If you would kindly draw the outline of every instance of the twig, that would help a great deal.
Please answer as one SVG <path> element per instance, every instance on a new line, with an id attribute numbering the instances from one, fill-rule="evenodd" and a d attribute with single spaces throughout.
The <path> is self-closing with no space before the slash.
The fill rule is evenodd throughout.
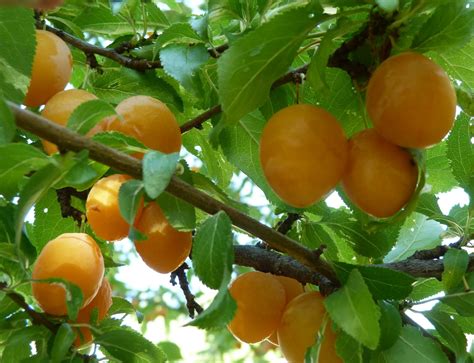
<path id="1" fill-rule="evenodd" d="M 22 295 L 15 293 L 11 292 L 7 292 L 6 296 L 24 310 L 30 317 L 32 322 L 37 325 L 41 325 L 45 327 L 54 334 L 58 331 L 59 326 L 50 321 L 45 315 L 36 311 L 29 306 Z M 0 282 L 0 291 L 6 289 L 7 287 L 6 283 Z"/>
<path id="2" fill-rule="evenodd" d="M 184 294 L 187 304 L 186 304 L 190 317 L 194 318 L 196 313 L 199 314 L 203 311 L 203 308 L 195 301 L 195 297 L 190 290 L 188 281 L 186 275 L 186 271 L 190 267 L 184 262 L 178 269 L 171 273 L 170 279 L 171 285 L 176 285 L 176 278 L 178 278 L 179 284 Z"/>
<path id="3" fill-rule="evenodd" d="M 81 211 L 75 208 L 71 204 L 71 197 L 74 192 L 79 193 L 73 188 L 64 188 L 56 190 L 57 198 L 61 210 L 61 214 L 63 218 L 71 217 L 75 220 L 79 227 L 80 227 L 85 218 L 85 214 Z"/>
<path id="4" fill-rule="evenodd" d="M 194 128 L 201 128 L 202 124 L 214 116 L 222 112 L 221 105 L 216 105 L 193 119 L 185 123 L 180 127 L 181 133 L 184 133 Z M 296 83 L 301 82 L 301 74 L 305 74 L 309 65 L 305 65 L 297 69 L 289 72 L 284 75 L 278 79 L 272 84 L 271 88 L 272 90 L 282 85 L 292 82 Z"/>
<path id="5" fill-rule="evenodd" d="M 96 54 L 113 60 L 123 66 L 129 68 L 134 69 L 139 71 L 143 71 L 162 67 L 161 62 L 159 61 L 151 61 L 144 59 L 137 59 L 128 57 L 121 54 L 113 48 L 103 48 L 89 43 L 71 35 L 64 31 L 39 22 L 37 22 L 37 28 L 46 30 L 55 34 L 69 44 L 82 51 L 87 55 L 90 61 L 90 54 Z"/>
<path id="6" fill-rule="evenodd" d="M 315 271 L 320 273 L 337 285 L 338 279 L 333 269 L 327 262 L 315 257 L 312 251 L 295 241 L 250 217 L 236 209 L 229 206 L 213 198 L 176 177 L 172 177 L 166 191 L 211 215 L 223 210 L 229 217 L 234 225 L 265 241 L 272 247 L 292 256 Z M 143 171 L 141 161 L 76 133 L 66 128 L 51 122 L 38 115 L 9 102 L 9 106 L 14 114 L 17 126 L 33 133 L 44 139 L 52 142 L 64 149 L 77 152 L 85 149 L 89 151 L 90 158 L 136 178 L 141 180 Z"/>
<path id="7" fill-rule="evenodd" d="M 298 221 L 301 217 L 301 215 L 296 213 L 288 213 L 287 217 L 282 221 L 278 223 L 277 227 L 277 231 L 283 234 L 287 234 L 291 229 L 296 221 Z"/>

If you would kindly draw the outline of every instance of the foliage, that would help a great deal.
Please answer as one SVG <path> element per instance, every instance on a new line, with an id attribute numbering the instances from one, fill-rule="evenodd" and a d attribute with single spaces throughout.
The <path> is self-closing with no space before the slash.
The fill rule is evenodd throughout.
<path id="1" fill-rule="evenodd" d="M 328 295 L 324 304 L 338 334 L 337 353 L 347 362 L 473 362 L 474 355 L 468 351 L 466 335 L 474 333 L 474 278 L 471 245 L 474 240 L 474 123 L 473 119 L 474 71 L 474 9 L 471 1 L 366 0 L 274 1 L 209 0 L 192 9 L 182 2 L 138 0 L 66 0 L 59 8 L 43 13 L 19 6 L 0 7 L 0 252 L 0 357 L 2 362 L 90 361 L 159 362 L 191 359 L 185 355 L 187 340 L 150 342 L 147 326 L 161 319 L 167 330 L 177 324 L 204 329 L 207 343 L 198 357 L 206 361 L 271 361 L 281 354 L 266 342 L 247 348 L 232 338 L 225 327 L 237 308 L 227 289 L 232 277 L 250 267 L 293 277 Z M 30 284 L 32 265 L 46 242 L 63 233 L 83 231 L 94 234 L 82 219 L 88 190 L 103 176 L 122 171 L 110 160 L 96 160 L 97 148 L 74 153 L 65 141 L 60 153 L 48 156 L 41 147 L 40 135 L 18 126 L 20 110 L 13 108 L 24 100 L 32 72 L 35 44 L 35 27 L 57 32 L 70 46 L 74 63 L 70 85 L 89 91 L 100 98 L 78 106 L 64 127 L 84 136 L 106 116 L 115 115 L 115 105 L 132 95 L 148 95 L 159 99 L 171 109 L 182 129 L 183 151 L 171 154 L 150 150 L 140 162 L 143 172 L 120 188 L 120 212 L 131 226 L 129 239 L 145 239 L 133 225 L 142 198 L 157 201 L 173 228 L 194 233 L 193 249 L 187 273 L 184 266 L 171 274 L 173 284 L 158 286 L 152 291 L 140 291 L 120 279 L 121 266 L 138 263 L 126 240 L 111 244 L 97 238 L 114 292 L 113 304 L 105 320 L 91 319 L 95 345 L 77 350 L 73 343 L 74 322 L 44 315 L 33 298 Z M 260 136 L 269 117 L 282 108 L 300 102 L 321 106 L 337 118 L 348 137 L 372 124 L 365 110 L 365 89 L 371 73 L 386 57 L 409 50 L 427 55 L 447 72 L 458 93 L 458 110 L 453 129 L 437 146 L 424 150 L 411 150 L 420 167 L 418 188 L 406 208 L 390 218 L 378 219 L 367 215 L 351 203 L 341 189 L 337 189 L 343 201 L 335 206 L 331 197 L 305 209 L 295 209 L 279 199 L 266 180 L 259 161 Z M 256 221 L 271 225 L 294 240 L 300 251 L 319 252 L 315 270 L 337 280 L 324 286 L 325 279 L 308 280 L 308 260 L 291 245 L 282 250 L 299 262 L 277 265 L 281 253 L 271 251 L 267 262 L 236 254 L 234 245 L 247 243 L 249 236 L 269 232 Z M 97 133 L 92 139 L 107 147 L 132 155 L 147 148 L 140 141 L 118 132 Z M 438 302 L 432 309 L 420 312 L 433 324 L 428 332 L 404 314 L 426 300 Z M 444 192 L 453 191 L 469 200 L 447 210 L 440 203 Z M 65 283 L 73 317 L 83 297 L 76 286 Z M 186 318 L 187 309 L 199 300 L 205 310 L 193 319 Z M 234 209 L 216 212 L 216 202 Z M 130 329 L 128 321 L 138 322 L 141 332 Z M 306 359 L 314 362 L 313 353 L 310 349 Z M 287 217 L 296 214 L 296 221 L 287 222 Z M 270 247 L 279 242 L 265 239 Z M 181 184 L 185 189 L 169 188 Z"/>

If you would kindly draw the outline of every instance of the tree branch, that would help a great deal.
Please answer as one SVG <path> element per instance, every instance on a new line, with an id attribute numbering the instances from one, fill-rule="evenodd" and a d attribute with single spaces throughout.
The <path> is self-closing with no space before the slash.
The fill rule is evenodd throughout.
<path id="1" fill-rule="evenodd" d="M 95 54 L 111 59 L 123 66 L 129 68 L 134 69 L 139 71 L 143 71 L 162 67 L 161 62 L 159 61 L 151 61 L 144 59 L 137 59 L 128 57 L 123 55 L 113 48 L 104 48 L 91 44 L 76 37 L 62 30 L 57 29 L 40 22 L 37 22 L 36 27 L 39 29 L 43 29 L 55 34 L 69 44 L 83 51 L 86 55 Z"/>
<path id="2" fill-rule="evenodd" d="M 166 191 L 211 215 L 223 210 L 230 218 L 235 226 L 240 228 L 268 243 L 271 247 L 281 251 L 293 257 L 316 272 L 321 274 L 337 285 L 339 284 L 336 274 L 330 265 L 319 257 L 318 253 L 310 250 L 295 241 L 235 209 L 211 197 L 207 194 L 195 188 L 176 177 L 172 177 Z M 47 120 L 40 116 L 9 102 L 9 106 L 14 114 L 17 126 L 35 134 L 40 137 L 56 144 L 61 149 L 78 152 L 85 149 L 89 150 L 90 158 L 136 178 L 141 180 L 143 171 L 141 161 L 137 159 L 108 147 Z"/>
<path id="3" fill-rule="evenodd" d="M 201 128 L 202 124 L 214 116 L 222 112 L 221 105 L 216 105 L 193 119 L 181 125 L 180 129 L 182 133 L 184 133 L 194 128 Z M 287 73 L 278 79 L 272 84 L 271 89 L 272 90 L 290 82 L 294 82 L 296 83 L 301 82 L 301 75 L 306 73 L 309 65 L 305 65 L 301 67 Z"/>
<path id="4" fill-rule="evenodd" d="M 195 313 L 199 314 L 204 310 L 195 300 L 195 296 L 190 290 L 188 281 L 186 275 L 186 271 L 190 267 L 184 262 L 180 267 L 171 273 L 170 280 L 173 285 L 176 285 L 176 278 L 178 278 L 179 284 L 184 294 L 187 304 L 186 304 L 190 317 L 193 318 L 195 317 Z"/>

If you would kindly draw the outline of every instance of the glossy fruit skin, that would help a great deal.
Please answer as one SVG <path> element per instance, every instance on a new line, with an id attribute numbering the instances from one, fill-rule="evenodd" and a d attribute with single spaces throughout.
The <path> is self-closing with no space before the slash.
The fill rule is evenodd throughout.
<path id="1" fill-rule="evenodd" d="M 274 114 L 267 123 L 262 134 L 260 146 L 260 160 L 264 174 L 269 184 L 282 200 L 294 207 L 304 208 L 318 201 L 333 189 L 341 179 L 346 164 L 348 147 L 344 132 L 335 118 L 324 109 L 305 104 L 288 106 Z"/>
<path id="2" fill-rule="evenodd" d="M 83 103 L 98 98 L 94 95 L 84 90 L 72 89 L 70 90 L 60 91 L 50 98 L 42 112 L 41 111 L 42 116 L 53 122 L 62 126 L 66 126 L 68 119 L 76 108 Z M 56 145 L 42 139 L 42 143 L 45 150 L 50 155 L 58 151 L 58 149 Z"/>
<path id="3" fill-rule="evenodd" d="M 130 226 L 120 213 L 119 204 L 119 191 L 122 184 L 132 179 L 130 176 L 122 174 L 115 174 L 103 178 L 96 182 L 89 192 L 86 202 L 86 214 L 88 222 L 95 234 L 99 237 L 110 242 L 122 239 L 128 236 Z M 137 219 L 141 212 L 142 208 L 140 207 L 137 213 Z"/>
<path id="4" fill-rule="evenodd" d="M 102 283 L 96 295 L 92 301 L 78 312 L 76 323 L 81 324 L 90 324 L 91 319 L 94 309 L 97 309 L 98 313 L 97 317 L 97 321 L 100 321 L 105 318 L 112 304 L 112 290 L 109 282 L 107 278 L 104 278 Z M 77 337 L 74 343 L 75 346 L 78 347 L 92 342 L 92 334 L 90 329 L 86 327 L 79 327 L 77 333 Z"/>
<path id="5" fill-rule="evenodd" d="M 366 129 L 353 136 L 350 142 L 349 161 L 342 182 L 343 189 L 354 204 L 367 213 L 380 218 L 390 217 L 403 208 L 410 199 L 416 188 L 418 176 L 418 169 L 416 163 L 408 151 L 387 141 L 373 129 Z"/>
<path id="6" fill-rule="evenodd" d="M 367 90 L 366 107 L 377 132 L 392 143 L 405 147 L 414 148 L 424 148 L 440 142 L 453 126 L 456 109 L 456 94 L 448 76 L 442 68 L 423 55 L 411 52 L 407 52 L 389 58 L 378 67 L 370 79 Z"/>
<path id="7" fill-rule="evenodd" d="M 292 300 L 296 297 L 305 292 L 302 284 L 298 281 L 292 278 L 284 276 L 278 275 L 273 276 L 281 283 L 285 290 L 285 306 Z M 276 329 L 268 339 L 272 343 L 275 345 L 278 345 L 278 338 L 277 331 Z"/>
<path id="8" fill-rule="evenodd" d="M 134 96 L 124 100 L 116 106 L 116 112 L 122 117 L 114 117 L 108 125 L 108 131 L 117 131 L 135 138 L 141 142 L 146 146 L 152 149 L 167 153 L 179 152 L 182 144 L 181 133 L 177 122 L 173 114 L 165 104 L 154 98 L 147 96 Z"/>
<path id="9" fill-rule="evenodd" d="M 169 273 L 177 269 L 186 259 L 190 254 L 192 243 L 192 233 L 179 231 L 172 227 L 169 223 L 160 207 L 154 201 L 145 207 L 139 219 L 136 220 L 135 226 L 138 230 L 146 235 L 149 239 L 142 241 L 135 241 L 135 246 L 138 253 L 145 263 L 151 268 L 157 272 L 162 273 Z"/>
<path id="10" fill-rule="evenodd" d="M 233 320 L 229 323 L 228 327 L 230 331 L 235 337 L 243 342 L 250 343 L 255 343 L 263 340 L 269 337 L 278 326 L 286 303 L 286 298 L 285 291 L 282 285 L 273 275 L 256 271 L 251 271 L 238 276 L 232 283 L 229 288 L 229 292 L 237 304 L 237 309 Z"/>
<path id="11" fill-rule="evenodd" d="M 103 257 L 99 248 L 95 241 L 89 235 L 82 233 L 65 233 L 48 242 L 42 250 L 37 259 L 33 269 L 32 278 L 36 280 L 52 278 L 61 278 L 70 282 L 81 288 L 83 295 L 83 302 L 82 306 L 86 306 L 94 297 L 99 289 L 102 283 L 104 272 L 104 264 Z M 40 307 L 48 314 L 59 316 L 67 314 L 66 301 L 66 296 L 64 288 L 59 285 L 35 282 L 32 285 L 33 294 Z"/>
<path id="12" fill-rule="evenodd" d="M 287 306 L 281 320 L 278 330 L 278 337 L 281 351 L 286 359 L 292 363 L 302 363 L 307 349 L 315 343 L 317 334 L 321 327 L 326 313 L 322 297 L 319 292 L 306 292 L 293 299 Z M 344 363 L 337 355 L 335 345 L 336 336 L 331 328 L 331 322 L 327 321 L 326 327 L 323 340 L 320 347 L 319 362 L 324 363 Z"/>
<path id="13" fill-rule="evenodd" d="M 36 30 L 36 39 L 37 43 L 32 72 L 31 80 L 26 97 L 23 103 L 27 106 L 36 107 L 44 104 L 53 96 L 65 88 L 71 77 L 73 61 L 71 53 L 67 45 L 61 38 L 50 32 L 42 30 Z"/>

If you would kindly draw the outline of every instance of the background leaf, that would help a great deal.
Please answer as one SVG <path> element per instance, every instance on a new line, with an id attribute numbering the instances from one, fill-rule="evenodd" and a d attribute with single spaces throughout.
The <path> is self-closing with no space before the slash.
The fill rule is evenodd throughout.
<path id="1" fill-rule="evenodd" d="M 325 299 L 324 304 L 332 320 L 354 339 L 374 350 L 379 343 L 380 333 L 379 319 L 381 314 L 379 307 L 375 304 L 368 288 L 364 281 L 360 272 L 356 270 L 352 270 L 346 283 L 342 288 L 330 295 Z"/>
<path id="2" fill-rule="evenodd" d="M 442 274 L 442 281 L 444 285 L 447 292 L 451 291 L 452 289 L 460 283 L 468 266 L 469 260 L 469 256 L 467 252 L 463 250 L 450 248 L 443 258 L 444 270 Z"/>

